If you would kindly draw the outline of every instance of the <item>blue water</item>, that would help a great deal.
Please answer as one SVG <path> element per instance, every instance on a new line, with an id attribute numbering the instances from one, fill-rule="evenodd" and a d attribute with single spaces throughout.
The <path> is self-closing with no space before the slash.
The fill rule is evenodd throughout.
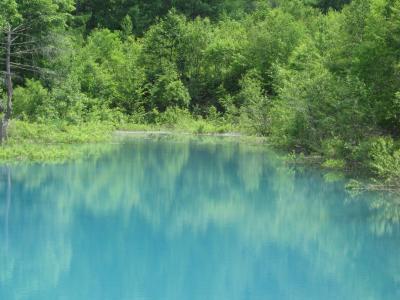
<path id="1" fill-rule="evenodd" d="M 400 299 L 400 233 L 399 229 L 400 203 L 387 195 L 371 194 L 351 195 L 344 190 L 344 180 L 320 171 L 286 165 L 263 146 L 246 145 L 230 139 L 174 138 L 136 138 L 126 142 L 100 147 L 87 159 L 61 164 L 24 164 L 0 167 L 0 299 L 53 300 L 57 299 L 120 300 L 204 300 L 303 299 L 307 300 L 352 299 Z"/>

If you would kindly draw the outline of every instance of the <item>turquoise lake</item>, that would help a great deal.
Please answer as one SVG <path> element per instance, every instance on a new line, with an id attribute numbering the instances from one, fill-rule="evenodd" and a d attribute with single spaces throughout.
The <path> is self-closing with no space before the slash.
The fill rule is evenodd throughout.
<path id="1" fill-rule="evenodd" d="M 23 164 L 0 167 L 0 300 L 55 300 L 60 299 L 82 300 L 264 300 L 268 299 L 341 300 L 400 299 L 400 202 L 389 194 L 350 194 L 344 189 L 345 181 L 337 175 L 310 168 L 289 166 L 264 146 L 249 145 L 230 138 L 142 137 L 102 146 L 94 146 L 89 158 L 61 164 Z"/>

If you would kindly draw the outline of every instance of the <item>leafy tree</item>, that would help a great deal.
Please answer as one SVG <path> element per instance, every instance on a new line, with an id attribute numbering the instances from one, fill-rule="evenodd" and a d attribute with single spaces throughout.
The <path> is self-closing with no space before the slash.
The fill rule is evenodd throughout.
<path id="1" fill-rule="evenodd" d="M 169 65 L 164 65 L 162 70 L 159 75 L 156 76 L 154 84 L 149 87 L 150 97 L 151 103 L 157 108 L 162 111 L 165 111 L 168 107 L 172 107 L 176 106 L 181 107 L 187 107 L 190 100 L 190 96 L 188 91 L 180 79 L 178 74 L 173 66 Z"/>
<path id="2" fill-rule="evenodd" d="M 271 125 L 270 112 L 271 102 L 262 87 L 262 79 L 257 71 L 251 70 L 243 78 L 240 82 L 241 89 L 236 97 L 238 103 L 241 108 L 241 122 L 243 126 L 249 129 L 249 131 L 256 134 L 265 135 L 269 134 L 269 132 Z"/>
<path id="3" fill-rule="evenodd" d="M 77 16 L 87 16 L 87 27 L 88 31 L 100 27 L 105 27 L 113 30 L 117 29 L 121 29 L 122 22 L 128 14 L 132 21 L 135 34 L 141 35 L 160 18 L 164 17 L 173 8 L 191 19 L 198 17 L 208 17 L 212 19 L 218 19 L 222 13 L 235 13 L 239 11 L 249 11 L 252 7 L 252 1 L 236 0 L 173 0 L 169 1 L 155 0 L 77 0 Z"/>
<path id="4" fill-rule="evenodd" d="M 316 0 L 310 3 L 314 4 L 313 5 L 321 9 L 325 12 L 326 12 L 330 9 L 334 9 L 338 10 L 343 8 L 343 6 L 351 2 L 351 0 Z"/>
<path id="5" fill-rule="evenodd" d="M 400 55 L 400 0 L 265 0 L 255 1 L 233 0 L 148 1 L 138 0 L 76 0 L 50 0 L 3 0 L 0 4 L 0 28 L 7 33 L 7 28 L 14 30 L 15 45 L 11 47 L 0 47 L 0 66 L 6 75 L 5 91 L 15 86 L 15 116 L 32 121 L 51 121 L 60 120 L 77 123 L 93 120 L 114 120 L 126 119 L 157 122 L 161 120 L 170 122 L 190 118 L 190 114 L 215 120 L 220 119 L 239 125 L 253 134 L 266 135 L 277 144 L 294 150 L 321 153 L 337 161 L 368 160 L 376 136 L 385 136 L 388 140 L 400 137 L 400 79 L 399 75 Z M 390 151 L 379 148 L 384 161 L 397 161 L 397 145 L 394 141 Z M 383 164 L 377 153 L 375 160 Z"/>
<path id="6" fill-rule="evenodd" d="M 321 152 L 324 140 L 340 138 L 352 145 L 356 145 L 368 131 L 369 125 L 373 124 L 371 119 L 367 120 L 367 108 L 360 106 L 366 102 L 367 94 L 366 86 L 356 78 L 349 76 L 343 78 L 335 76 L 322 63 L 320 54 L 312 44 L 303 44 L 293 52 L 288 69 L 280 70 L 280 86 L 279 101 L 275 102 L 274 114 L 279 113 L 279 116 L 272 116 L 273 121 L 272 128 L 273 134 L 277 139 L 281 135 L 285 136 L 291 146 L 308 151 L 314 151 Z"/>
<path id="7" fill-rule="evenodd" d="M 249 29 L 249 45 L 246 53 L 249 64 L 253 68 L 258 70 L 263 78 L 264 86 L 270 94 L 274 94 L 272 83 L 272 75 L 274 65 L 285 64 L 292 52 L 298 44 L 304 34 L 303 25 L 295 20 L 290 14 L 285 12 L 278 8 L 268 12 L 263 20 L 258 22 Z"/>

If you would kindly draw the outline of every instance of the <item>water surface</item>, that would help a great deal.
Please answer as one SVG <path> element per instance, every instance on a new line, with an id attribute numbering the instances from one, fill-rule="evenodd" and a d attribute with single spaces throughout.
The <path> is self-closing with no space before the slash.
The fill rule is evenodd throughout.
<path id="1" fill-rule="evenodd" d="M 400 234 L 399 227 L 400 205 L 386 196 L 369 194 L 355 197 L 345 192 L 342 181 L 320 171 L 287 166 L 264 147 L 243 144 L 231 139 L 165 138 L 135 138 L 128 142 L 108 146 L 88 159 L 56 165 L 31 164 L 0 167 L 0 299 L 53 300 L 57 299 L 136 300 L 204 300 L 303 299 L 307 300 L 352 299 L 400 299 Z"/>

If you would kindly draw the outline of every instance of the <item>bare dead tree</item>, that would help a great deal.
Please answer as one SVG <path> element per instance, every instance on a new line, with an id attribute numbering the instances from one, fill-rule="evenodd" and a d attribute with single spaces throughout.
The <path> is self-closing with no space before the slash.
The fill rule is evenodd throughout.
<path id="1" fill-rule="evenodd" d="M 0 72 L 5 75 L 5 84 L 7 96 L 3 104 L 0 100 L 0 114 L 2 114 L 0 121 L 0 144 L 2 144 L 8 139 L 8 128 L 12 116 L 13 100 L 13 79 L 16 70 L 23 71 L 36 72 L 40 73 L 45 72 L 45 70 L 29 63 L 24 63 L 24 59 L 37 53 L 39 49 L 35 40 L 32 36 L 28 34 L 30 28 L 29 24 L 22 24 L 13 27 L 12 25 L 6 24 L 0 31 L 3 36 L 0 46 L 4 53 L 4 58 L 0 59 L 4 63 L 5 71 Z"/>
<path id="2" fill-rule="evenodd" d="M 0 125 L 1 125 L 0 132 L 0 144 L 6 139 L 9 122 L 11 118 L 12 110 L 12 104 L 13 90 L 11 68 L 11 48 L 13 40 L 12 33 L 12 29 L 10 25 L 7 25 L 6 32 L 5 31 L 6 36 L 5 43 L 5 56 L 6 54 L 5 63 L 5 81 L 7 92 L 7 96 L 6 103 L 0 106 L 0 111 L 3 115 Z"/>

